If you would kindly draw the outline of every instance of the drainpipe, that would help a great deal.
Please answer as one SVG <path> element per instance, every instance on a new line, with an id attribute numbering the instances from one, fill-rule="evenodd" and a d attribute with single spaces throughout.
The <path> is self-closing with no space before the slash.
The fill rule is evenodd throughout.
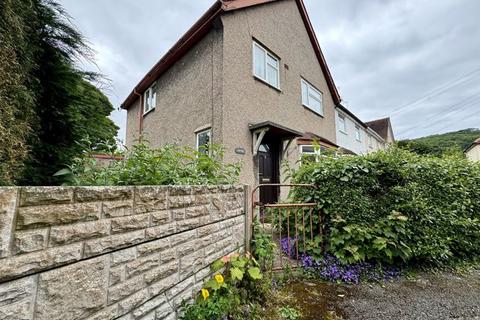
<path id="1" fill-rule="evenodd" d="M 139 141 L 140 143 L 142 139 L 143 121 L 143 95 L 139 94 L 134 88 L 133 93 L 138 96 L 140 100 L 139 113 L 138 123 L 139 133 Z"/>

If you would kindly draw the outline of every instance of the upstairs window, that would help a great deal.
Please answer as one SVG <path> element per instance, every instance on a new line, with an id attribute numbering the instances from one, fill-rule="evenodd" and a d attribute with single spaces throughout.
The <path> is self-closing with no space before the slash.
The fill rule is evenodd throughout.
<path id="1" fill-rule="evenodd" d="M 361 141 L 361 131 L 360 127 L 356 125 L 355 128 L 355 137 L 357 141 Z"/>
<path id="2" fill-rule="evenodd" d="M 257 43 L 255 41 L 253 44 L 253 54 L 254 76 L 264 81 L 274 87 L 278 89 L 280 88 L 279 79 L 279 59 L 270 53 L 264 48 Z"/>
<path id="3" fill-rule="evenodd" d="M 346 124 L 346 120 L 344 115 L 339 113 L 338 116 L 338 128 L 340 132 L 347 133 Z"/>
<path id="4" fill-rule="evenodd" d="M 209 153 L 211 138 L 211 129 L 207 129 L 202 131 L 201 131 L 196 134 L 196 150 L 202 153 L 207 154 Z"/>
<path id="5" fill-rule="evenodd" d="M 155 83 L 145 91 L 143 103 L 144 113 L 145 114 L 154 109 L 156 105 L 156 92 L 157 86 L 156 88 L 156 83 Z"/>
<path id="6" fill-rule="evenodd" d="M 302 79 L 301 81 L 302 95 L 302 104 L 306 107 L 310 109 L 323 117 L 323 110 L 322 93 L 306 81 Z"/>
<path id="7" fill-rule="evenodd" d="M 368 144 L 371 149 L 373 146 L 373 139 L 372 135 L 369 134 L 368 137 Z"/>

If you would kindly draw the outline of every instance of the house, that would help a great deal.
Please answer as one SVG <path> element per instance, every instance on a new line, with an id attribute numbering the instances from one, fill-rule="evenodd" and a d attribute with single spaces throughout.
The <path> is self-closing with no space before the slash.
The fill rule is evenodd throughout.
<path id="1" fill-rule="evenodd" d="M 95 161 L 96 165 L 100 167 L 106 167 L 118 161 L 123 161 L 124 157 L 120 155 L 116 155 L 101 153 L 96 153 L 91 155 L 91 156 Z"/>
<path id="2" fill-rule="evenodd" d="M 336 137 L 336 143 L 340 147 L 339 152 L 346 154 L 365 154 L 376 151 L 386 149 L 390 143 L 394 142 L 393 134 L 389 118 L 381 119 L 365 123 L 358 118 L 349 110 L 341 104 L 338 104 L 335 109 L 336 113 L 337 128 Z M 383 130 L 385 126 L 387 129 Z"/>
<path id="3" fill-rule="evenodd" d="M 386 117 L 388 118 L 384 118 L 367 122 L 365 124 L 370 128 L 377 133 L 384 139 L 387 144 L 391 144 L 395 142 L 395 139 L 391 123 L 390 118 Z"/>
<path id="4" fill-rule="evenodd" d="M 130 147 L 142 134 L 154 146 L 175 143 L 199 147 L 209 143 L 222 144 L 225 148 L 225 162 L 242 161 L 241 182 L 252 185 L 263 183 L 277 183 L 282 181 L 280 165 L 282 160 L 297 161 L 301 152 L 309 153 L 313 138 L 326 148 L 336 147 L 335 106 L 340 103 L 340 97 L 321 50 L 302 0 L 233 0 L 229 1 L 217 1 L 155 65 L 142 79 L 122 104 L 122 108 L 127 109 L 127 131 L 126 144 Z M 278 188 L 272 188 L 261 193 L 261 202 L 275 202 L 278 198 Z"/>
<path id="5" fill-rule="evenodd" d="M 468 147 L 464 150 L 464 152 L 467 158 L 468 159 L 472 161 L 479 162 L 480 160 L 480 138 L 478 138 Z"/>
<path id="6" fill-rule="evenodd" d="M 314 154 L 313 140 L 320 144 L 320 149 L 337 148 L 336 109 L 341 99 L 321 50 L 302 0 L 225 0 L 215 2 L 208 10 L 153 67 L 141 80 L 121 105 L 127 112 L 127 147 L 132 145 L 140 137 L 145 137 L 154 148 L 169 143 L 189 145 L 203 151 L 202 146 L 212 143 L 224 145 L 225 149 L 224 161 L 229 162 L 242 161 L 243 167 L 240 178 L 242 183 L 253 185 L 283 182 L 281 161 L 298 162 L 302 154 Z M 261 189 L 260 198 L 262 203 L 277 202 L 280 193 L 277 187 Z"/>

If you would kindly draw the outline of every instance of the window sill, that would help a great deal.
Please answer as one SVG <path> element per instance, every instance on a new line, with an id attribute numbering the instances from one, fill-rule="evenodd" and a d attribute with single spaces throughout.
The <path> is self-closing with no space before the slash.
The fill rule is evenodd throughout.
<path id="1" fill-rule="evenodd" d="M 339 130 L 339 132 L 341 132 L 343 134 L 348 135 L 348 133 L 347 132 L 343 130 Z"/>
<path id="2" fill-rule="evenodd" d="M 143 113 L 143 117 L 144 117 L 156 109 L 154 108 L 153 108 L 148 111 Z"/>
<path id="3" fill-rule="evenodd" d="M 255 80 L 260 82 L 275 90 L 280 93 L 282 93 L 282 90 L 281 89 L 276 87 L 272 85 L 266 81 L 262 79 L 255 75 L 253 75 L 253 77 Z"/>
<path id="4" fill-rule="evenodd" d="M 309 107 L 303 104 L 302 105 L 303 107 L 309 111 L 322 118 L 324 118 L 324 115 L 321 114 L 315 111 Z"/>

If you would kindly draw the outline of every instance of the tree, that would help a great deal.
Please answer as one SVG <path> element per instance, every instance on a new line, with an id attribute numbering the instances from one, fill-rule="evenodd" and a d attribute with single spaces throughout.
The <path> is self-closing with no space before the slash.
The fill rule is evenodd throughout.
<path id="1" fill-rule="evenodd" d="M 410 140 L 404 140 L 397 142 L 400 148 L 422 155 L 433 155 L 440 156 L 449 153 L 449 154 L 453 153 L 462 154 L 464 149 L 469 146 L 472 142 L 480 136 L 480 129 L 471 128 L 448 133 L 428 136 Z"/>
<path id="2" fill-rule="evenodd" d="M 6 185 L 13 184 L 20 176 L 24 162 L 28 155 L 28 141 L 31 131 L 32 124 L 36 122 L 36 118 L 34 110 L 36 97 L 33 91 L 36 83 L 30 76 L 35 64 L 34 58 L 36 51 L 28 42 L 28 35 L 32 33 L 28 21 L 32 20 L 33 13 L 27 1 L 0 0 L 0 142 L 0 185 Z"/>
<path id="3" fill-rule="evenodd" d="M 51 0 L 0 0 L 2 16 L 8 19 L 2 30 L 3 38 L 9 40 L 9 46 L 4 54 L 8 65 L 17 66 L 17 70 L 7 70 L 2 80 L 7 82 L 15 80 L 8 92 L 16 93 L 0 99 L 10 116 L 0 124 L 7 128 L 10 145 L 2 147 L 1 156 L 8 159 L 15 158 L 14 153 L 21 153 L 21 157 L 2 168 L 6 183 L 18 182 L 22 184 L 44 185 L 55 184 L 59 182 L 52 176 L 56 171 L 71 163 L 73 158 L 81 154 L 86 147 L 79 142 L 87 139 L 94 144 L 108 140 L 113 141 L 118 128 L 108 117 L 113 108 L 107 97 L 90 82 L 99 80 L 99 75 L 80 71 L 75 63 L 81 59 L 91 59 L 91 52 L 82 35 L 71 26 L 69 17 L 60 5 Z M 29 99 L 28 110 L 32 110 L 26 115 L 20 114 L 24 105 L 21 97 L 28 94 Z M 24 165 L 22 177 L 11 174 L 12 170 L 17 171 Z M 18 125 L 14 123 L 17 117 L 25 118 Z M 19 144 L 23 147 L 18 151 L 14 150 Z M 19 30 L 24 31 L 18 36 L 14 34 Z M 14 139 L 16 133 L 21 131 L 21 135 Z M 19 70 L 20 77 L 13 75 Z"/>

